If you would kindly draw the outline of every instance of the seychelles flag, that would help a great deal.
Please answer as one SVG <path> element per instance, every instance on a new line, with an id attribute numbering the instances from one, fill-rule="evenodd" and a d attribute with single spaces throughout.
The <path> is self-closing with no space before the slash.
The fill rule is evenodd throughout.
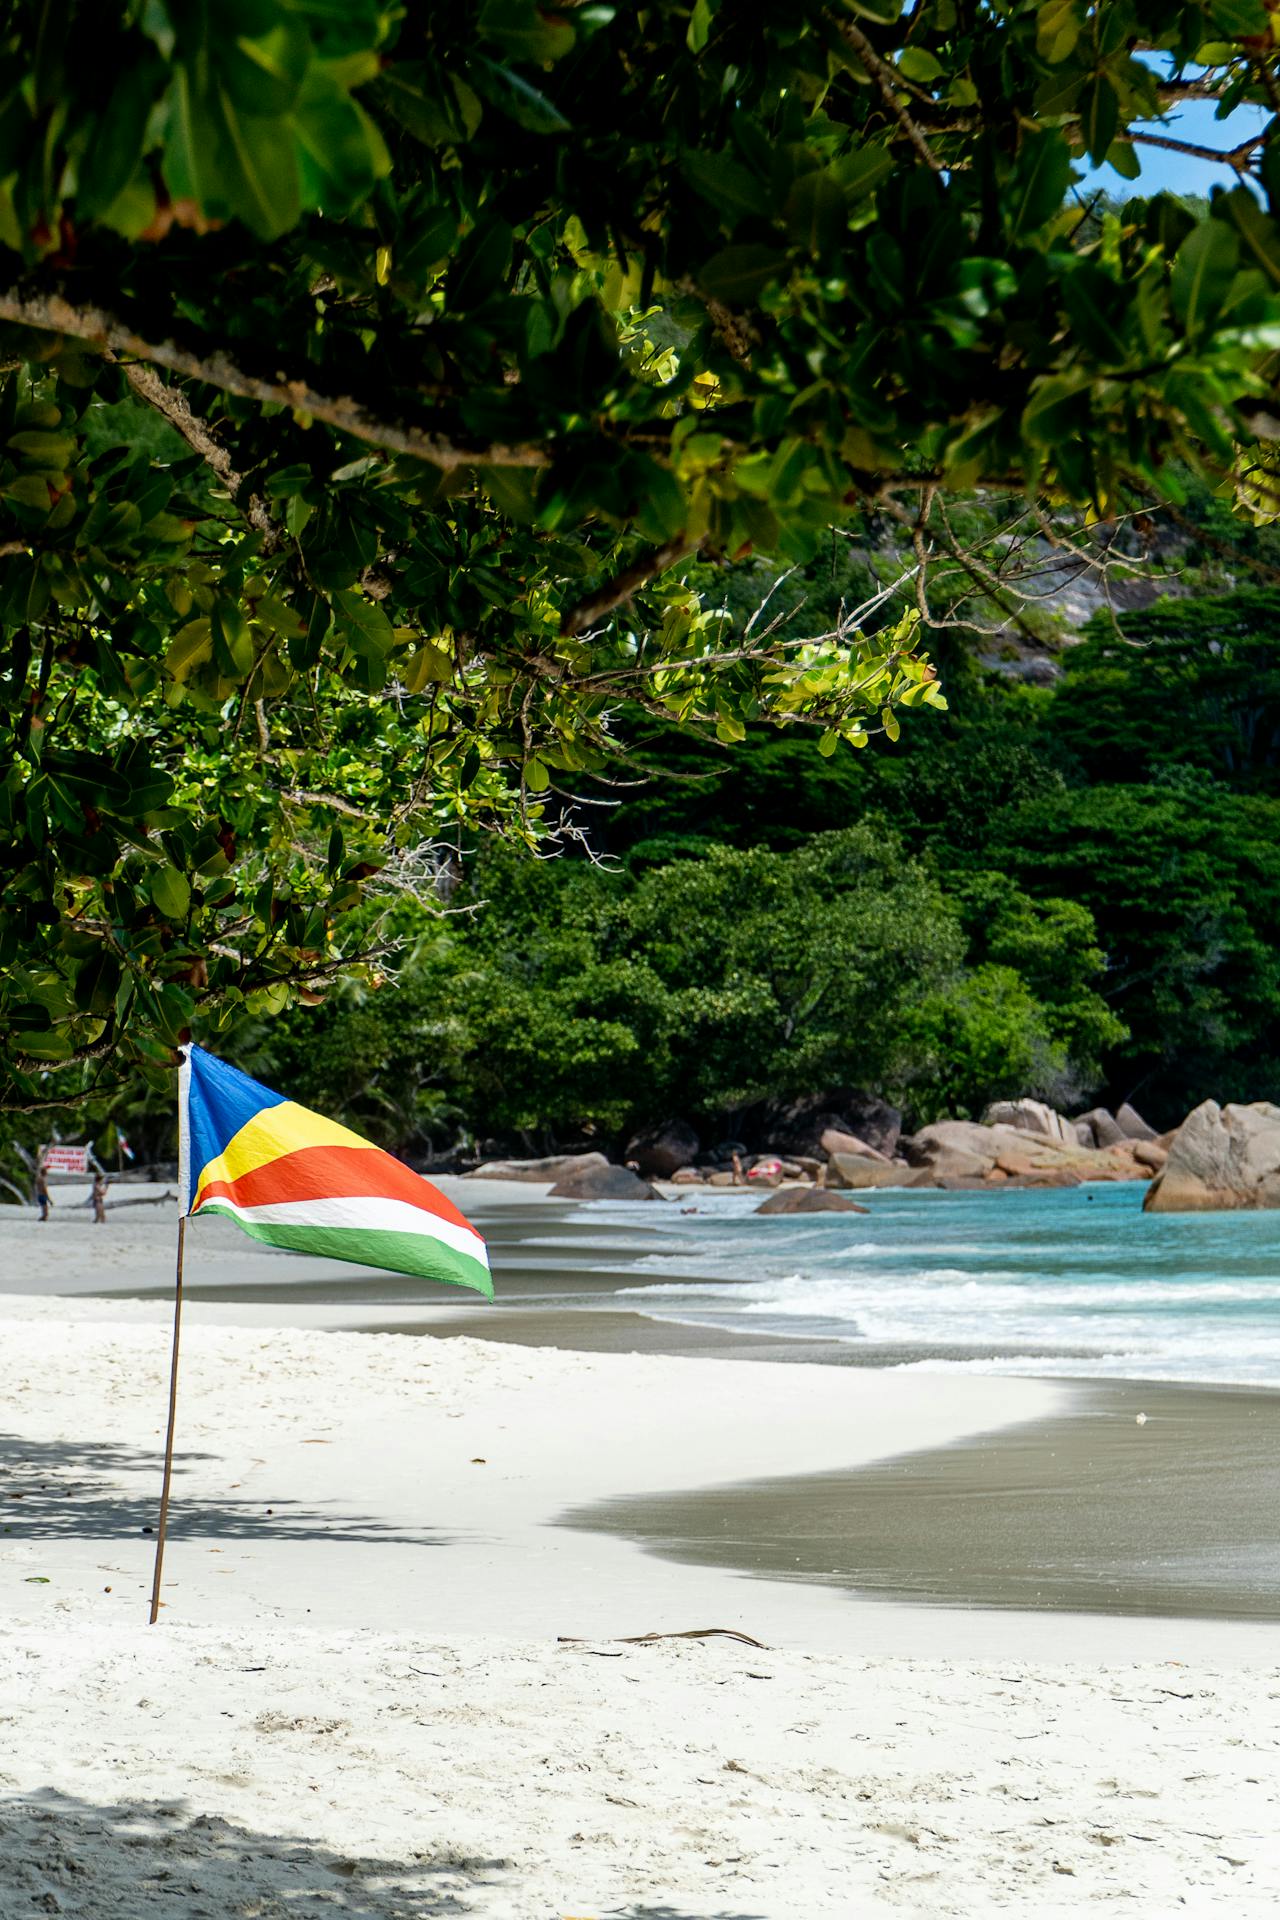
<path id="1" fill-rule="evenodd" d="M 194 1044 L 185 1048 L 179 1088 L 179 1178 L 181 1215 L 220 1212 L 234 1219 L 251 1237 L 275 1247 L 349 1261 L 474 1289 L 493 1298 L 485 1242 L 457 1208 L 425 1178 L 352 1132 L 270 1090 Z"/>

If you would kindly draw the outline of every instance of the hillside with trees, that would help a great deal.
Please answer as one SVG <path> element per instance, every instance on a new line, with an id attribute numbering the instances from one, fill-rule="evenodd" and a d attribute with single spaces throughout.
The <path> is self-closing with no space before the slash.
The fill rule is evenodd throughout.
<path id="1" fill-rule="evenodd" d="M 1230 153 L 1234 184 L 1200 203 L 1146 190 L 1143 160 L 1179 141 L 1160 119 L 1187 100 L 1275 106 L 1275 42 L 1262 0 L 1003 7 L 660 4 L 640 10 L 476 0 L 449 10 L 242 0 L 232 8 L 13 0 L 0 23 L 0 753 L 0 1103 L 20 1131 L 164 1113 L 184 1035 L 256 1060 L 414 1153 L 464 1137 L 611 1132 L 660 1105 L 716 1115 L 829 1076 L 875 1083 L 918 1113 L 970 1109 L 996 1091 L 1123 1089 L 1163 1105 L 1214 1075 L 1262 1075 L 1271 1056 L 1269 668 L 1249 609 L 1208 656 L 1164 628 L 1135 635 L 1152 677 L 1100 629 L 1072 652 L 1049 588 L 1078 575 L 1125 625 L 1124 581 L 1154 566 L 1211 584 L 1238 549 L 1265 569 L 1276 482 L 1280 173 L 1268 126 Z M 1085 168 L 1107 163 L 1133 188 L 1123 204 L 1081 191 Z"/>

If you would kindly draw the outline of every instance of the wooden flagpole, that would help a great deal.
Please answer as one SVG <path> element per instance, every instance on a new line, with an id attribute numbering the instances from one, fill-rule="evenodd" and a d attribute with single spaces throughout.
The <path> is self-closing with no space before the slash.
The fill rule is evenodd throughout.
<path id="1" fill-rule="evenodd" d="M 191 1071 L 190 1048 L 184 1036 L 178 1080 L 178 1159 L 179 1213 L 177 1238 L 174 1310 L 168 1416 L 163 1475 L 149 1619 L 150 1624 L 156 1624 L 161 1603 L 160 1592 L 173 1464 L 183 1289 L 185 1225 L 191 1202 L 190 1182 L 189 1096 Z"/>
<path id="2" fill-rule="evenodd" d="M 183 1284 L 183 1265 L 186 1215 L 182 1214 L 178 1221 L 174 1312 L 167 1433 L 149 1620 L 150 1625 L 156 1623 L 160 1607 L 160 1592 L 172 1474 L 177 1404 L 177 1390 Z"/>

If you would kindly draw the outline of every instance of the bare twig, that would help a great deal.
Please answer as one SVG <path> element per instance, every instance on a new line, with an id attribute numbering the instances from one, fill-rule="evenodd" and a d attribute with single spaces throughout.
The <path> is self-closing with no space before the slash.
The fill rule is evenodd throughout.
<path id="1" fill-rule="evenodd" d="M 899 91 L 904 83 L 893 67 L 883 60 L 868 37 L 854 21 L 830 17 L 839 35 L 853 51 L 868 74 L 876 84 L 888 109 L 920 156 L 933 172 L 947 171 L 944 165 L 933 152 L 921 129 L 912 118 L 899 98 Z"/>

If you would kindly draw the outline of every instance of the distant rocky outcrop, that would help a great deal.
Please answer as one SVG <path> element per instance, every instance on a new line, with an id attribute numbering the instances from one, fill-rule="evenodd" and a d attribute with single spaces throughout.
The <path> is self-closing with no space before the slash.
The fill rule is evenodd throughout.
<path id="1" fill-rule="evenodd" d="M 1205 1211 L 1280 1207 L 1280 1108 L 1268 1102 L 1220 1107 L 1216 1101 L 1206 1100 L 1191 1112 L 1174 1134 L 1164 1167 L 1154 1179 L 1144 1199 L 1144 1208 L 1154 1212 Z"/>
<path id="2" fill-rule="evenodd" d="M 550 1197 L 581 1200 L 604 1199 L 629 1200 L 654 1200 L 660 1198 L 655 1189 L 629 1168 L 606 1163 L 582 1167 L 564 1174 L 550 1189 Z"/>
<path id="3" fill-rule="evenodd" d="M 987 1127 L 1005 1126 L 1059 1140 L 1068 1145 L 1079 1145 L 1074 1124 L 1045 1103 L 1031 1098 L 1024 1098 L 1014 1101 L 1002 1101 L 991 1104 L 983 1115 L 982 1124 Z"/>
<path id="4" fill-rule="evenodd" d="M 1023 1126 L 947 1121 L 935 1123 L 902 1140 L 901 1151 L 919 1176 L 911 1182 L 951 1188 L 1072 1185 L 1084 1180 L 1150 1179 L 1152 1164 L 1138 1156 L 1141 1148 L 1150 1156 L 1157 1150 L 1149 1143 L 1120 1139 L 1115 1145 L 1103 1148 L 1082 1145 L 1073 1132 L 1069 1138 L 1030 1131 Z"/>
<path id="5" fill-rule="evenodd" d="M 1103 1148 L 1119 1144 L 1127 1137 L 1115 1118 L 1106 1108 L 1096 1108 L 1079 1117 L 1075 1124 L 1080 1143 Z"/>
<path id="6" fill-rule="evenodd" d="M 900 1187 L 919 1183 L 919 1173 L 905 1165 L 870 1159 L 860 1155 L 833 1153 L 826 1169 L 826 1189 L 869 1190 L 882 1187 Z"/>
<path id="7" fill-rule="evenodd" d="M 814 1187 L 790 1187 L 772 1193 L 755 1211 L 757 1215 L 786 1215 L 831 1212 L 868 1214 L 869 1210 L 840 1193 Z"/>
<path id="8" fill-rule="evenodd" d="M 828 1128 L 822 1134 L 820 1144 L 822 1151 L 829 1156 L 842 1155 L 858 1156 L 882 1163 L 889 1163 L 890 1156 L 857 1137 L 838 1128 Z"/>
<path id="9" fill-rule="evenodd" d="M 623 1155 L 625 1162 L 633 1164 L 641 1175 L 650 1178 L 667 1178 L 696 1161 L 700 1148 L 700 1137 L 689 1123 L 681 1119 L 674 1119 L 639 1132 L 628 1142 Z"/>
<path id="10" fill-rule="evenodd" d="M 607 1167 L 609 1163 L 604 1154 L 595 1151 L 582 1154 L 560 1155 L 528 1160 L 497 1160 L 486 1162 L 463 1177 L 470 1179 L 489 1179 L 536 1183 L 551 1183 L 591 1167 Z"/>
<path id="11" fill-rule="evenodd" d="M 1157 1139 L 1157 1133 L 1127 1101 L 1116 1110 L 1115 1121 L 1122 1134 L 1129 1139 L 1143 1141 L 1153 1141 Z"/>

